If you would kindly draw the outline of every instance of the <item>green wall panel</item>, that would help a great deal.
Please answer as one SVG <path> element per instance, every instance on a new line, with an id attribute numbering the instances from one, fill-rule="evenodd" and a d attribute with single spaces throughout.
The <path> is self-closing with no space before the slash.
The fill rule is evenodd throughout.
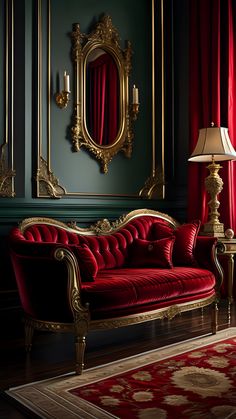
<path id="1" fill-rule="evenodd" d="M 138 85 L 140 94 L 140 113 L 134 126 L 133 154 L 129 160 L 121 153 L 115 156 L 109 166 L 109 172 L 105 175 L 101 173 L 99 163 L 83 148 L 77 153 L 71 152 L 71 143 L 68 135 L 73 109 L 73 100 L 71 100 L 68 107 L 64 110 L 60 110 L 52 100 L 51 107 L 51 121 L 52 167 L 53 172 L 59 179 L 60 185 L 64 186 L 68 192 L 74 192 L 96 194 L 120 194 L 137 195 L 151 171 L 152 136 L 151 131 L 151 33 L 150 29 L 151 19 L 151 1 L 99 1 L 70 1 L 70 7 L 67 8 L 68 1 L 62 0 L 51 0 L 51 50 L 52 86 L 57 87 L 58 78 L 62 79 L 63 70 L 67 70 L 72 77 L 73 71 L 70 54 L 71 48 L 71 42 L 69 34 L 72 30 L 72 23 L 79 23 L 81 30 L 85 33 L 89 33 L 93 24 L 98 21 L 99 17 L 104 14 L 109 14 L 121 37 L 121 47 L 125 48 L 125 40 L 131 40 L 133 55 L 130 82 L 130 95 L 132 91 L 132 84 Z"/>

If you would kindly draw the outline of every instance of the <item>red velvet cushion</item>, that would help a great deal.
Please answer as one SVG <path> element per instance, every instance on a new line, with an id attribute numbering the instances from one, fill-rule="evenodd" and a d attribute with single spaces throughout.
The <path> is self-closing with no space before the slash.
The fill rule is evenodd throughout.
<path id="1" fill-rule="evenodd" d="M 209 297 L 214 294 L 215 278 L 214 274 L 207 270 L 194 267 L 173 267 L 172 269 L 152 268 L 130 268 L 124 268 L 107 270 L 102 270 L 98 272 L 96 280 L 92 283 L 87 282 L 82 284 L 82 300 L 84 304 L 88 301 L 92 319 L 106 317 L 118 317 L 126 314 L 130 314 L 155 309 L 159 306 L 166 306 L 194 300 Z"/>
<path id="2" fill-rule="evenodd" d="M 174 232 L 176 239 L 173 251 L 173 264 L 180 266 L 192 266 L 197 265 L 194 255 L 194 251 L 196 243 L 196 241 L 200 226 L 200 221 L 195 221 L 192 223 L 184 224 L 177 228 Z"/>
<path id="3" fill-rule="evenodd" d="M 81 279 L 87 281 L 93 281 L 96 277 L 98 271 L 98 267 L 96 259 L 92 252 L 86 244 L 78 245 L 79 246 L 73 246 L 73 249 L 76 254 L 79 265 L 81 275 Z"/>
<path id="4" fill-rule="evenodd" d="M 194 252 L 196 241 L 200 226 L 200 221 L 193 221 L 195 222 L 183 224 L 173 231 L 171 227 L 163 223 L 154 223 L 152 230 L 152 237 L 157 239 L 170 236 L 174 234 L 176 238 L 174 245 L 173 252 L 173 264 L 176 266 L 192 266 L 197 264 L 194 256 Z"/>
<path id="5" fill-rule="evenodd" d="M 175 239 L 174 235 L 170 237 L 159 240 L 151 241 L 139 239 L 134 240 L 131 248 L 130 257 L 130 267 L 146 267 L 172 268 L 172 254 L 173 246 Z"/>
<path id="6" fill-rule="evenodd" d="M 154 222 L 152 228 L 151 226 L 150 236 L 149 238 L 153 240 L 157 240 L 165 238 L 173 235 L 174 233 L 174 228 L 170 224 L 163 220 L 159 220 L 161 221 Z"/>

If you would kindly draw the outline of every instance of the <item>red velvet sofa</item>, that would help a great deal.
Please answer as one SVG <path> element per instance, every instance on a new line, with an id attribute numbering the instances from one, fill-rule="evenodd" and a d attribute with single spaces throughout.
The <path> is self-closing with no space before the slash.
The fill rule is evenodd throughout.
<path id="1" fill-rule="evenodd" d="M 179 225 L 175 220 L 167 215 L 151 210 L 136 210 L 111 223 L 105 219 L 88 228 L 80 228 L 74 222 L 68 225 L 50 218 L 27 218 L 17 227 L 13 228 L 10 234 L 10 245 L 11 257 L 22 306 L 25 314 L 26 347 L 30 349 L 34 329 L 54 331 L 73 331 L 75 336 L 76 370 L 78 374 L 82 373 L 84 362 L 85 339 L 89 330 L 114 328 L 166 317 L 170 319 L 180 312 L 203 307 L 212 304 L 213 309 L 212 333 L 217 331 L 217 300 L 222 278 L 222 273 L 216 257 L 216 242 L 214 238 L 199 236 L 199 222 Z"/>

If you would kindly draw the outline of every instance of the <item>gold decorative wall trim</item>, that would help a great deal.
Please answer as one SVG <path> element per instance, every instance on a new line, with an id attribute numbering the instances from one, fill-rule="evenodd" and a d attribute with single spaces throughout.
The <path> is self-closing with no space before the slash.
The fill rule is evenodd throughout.
<path id="1" fill-rule="evenodd" d="M 165 145 L 165 104 L 164 97 L 165 99 L 164 82 L 164 29 L 164 7 L 163 0 L 160 0 L 160 11 L 161 33 L 161 110 L 162 114 L 161 125 L 161 160 L 157 166 L 156 159 L 156 114 L 155 99 L 157 95 L 156 92 L 156 80 L 155 57 L 156 50 L 155 41 L 156 34 L 155 29 L 156 26 L 155 21 L 155 0 L 152 0 L 152 172 L 150 176 L 146 181 L 145 184 L 139 193 L 140 197 L 151 199 L 165 199 L 165 169 L 164 165 Z"/>
<path id="2" fill-rule="evenodd" d="M 38 53 L 37 68 L 38 79 L 37 88 L 37 116 L 38 114 L 37 123 L 38 151 L 37 156 L 37 172 L 35 177 L 37 186 L 37 197 L 52 198 L 59 198 L 65 194 L 65 189 L 59 185 L 59 180 L 54 175 L 51 169 L 51 142 L 50 138 L 51 130 L 51 111 L 50 107 L 51 95 L 51 85 L 50 81 L 51 67 L 51 62 L 50 58 L 51 54 L 50 46 L 51 42 L 51 9 L 50 0 L 47 3 L 47 11 L 48 15 L 47 24 L 47 98 L 47 158 L 45 159 L 42 155 L 42 81 L 42 0 L 38 0 L 38 8 L 37 12 L 38 16 L 37 35 L 37 49 Z"/>
<path id="3" fill-rule="evenodd" d="M 42 158 L 44 157 L 40 157 L 40 166 L 37 175 L 37 180 L 39 187 L 39 191 L 40 197 L 46 197 L 51 196 L 49 197 L 57 198 L 65 194 L 65 189 L 59 185 L 59 181 L 49 169 L 47 162 Z"/>
<path id="4" fill-rule="evenodd" d="M 155 84 L 154 51 L 154 34 L 152 40 L 153 45 L 152 48 L 152 121 L 152 174 L 149 179 L 145 182 L 145 186 L 139 192 L 132 194 L 122 194 L 78 192 L 73 192 L 67 191 L 65 187 L 61 186 L 59 180 L 54 174 L 51 165 L 51 152 L 52 148 L 51 139 L 51 109 L 50 105 L 51 101 L 51 20 L 51 1 L 47 0 L 47 11 L 48 15 L 47 20 L 47 122 L 47 140 L 46 152 L 42 149 L 42 120 L 43 116 L 42 109 L 42 92 L 43 88 L 42 71 L 43 60 L 42 29 L 43 25 L 42 16 L 42 2 L 45 0 L 38 0 L 37 4 L 37 93 L 37 163 L 36 172 L 33 178 L 36 183 L 36 198 L 43 198 L 80 197 L 92 196 L 137 198 L 140 197 L 152 199 L 160 199 L 164 198 L 164 124 L 163 122 L 162 145 L 162 154 L 160 166 L 156 167 L 156 150 L 155 123 L 154 119 L 155 115 Z M 154 23 L 154 0 L 150 0 L 152 3 L 152 19 Z M 76 125 L 80 126 L 80 121 L 76 121 Z M 160 0 L 162 5 L 163 9 L 163 0 Z M 164 90 L 162 93 L 164 98 Z"/>
<path id="5" fill-rule="evenodd" d="M 13 0 L 6 0 L 5 3 L 5 123 L 3 144 L 0 147 L 0 197 L 14 197 L 15 193 L 14 186 L 15 188 L 14 179 L 16 174 L 13 168 L 13 143 L 14 137 L 13 124 L 14 108 L 13 110 L 14 80 L 14 76 L 13 72 L 14 66 L 14 5 Z"/>
<path id="6" fill-rule="evenodd" d="M 139 193 L 141 197 L 145 197 L 149 199 L 162 199 L 164 198 L 165 186 L 164 182 L 165 182 L 164 178 L 164 174 L 162 169 L 163 168 L 159 167 L 153 171 L 153 173 L 146 181 L 144 186 L 140 191 L 140 193 Z"/>

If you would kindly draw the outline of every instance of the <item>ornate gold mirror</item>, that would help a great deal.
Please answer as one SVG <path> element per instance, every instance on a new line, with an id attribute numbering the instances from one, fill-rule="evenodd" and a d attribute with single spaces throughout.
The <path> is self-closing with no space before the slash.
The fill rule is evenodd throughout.
<path id="1" fill-rule="evenodd" d="M 133 133 L 132 122 L 137 116 L 139 103 L 129 104 L 129 76 L 131 68 L 131 46 L 129 40 L 125 49 L 121 50 L 119 35 L 109 16 L 104 16 L 97 24 L 94 30 L 88 35 L 81 33 L 79 24 L 75 24 L 71 34 L 72 42 L 72 55 L 75 73 L 75 98 L 73 120 L 71 131 L 73 151 L 79 151 L 82 145 L 101 163 L 101 169 L 103 173 L 108 173 L 108 164 L 119 151 L 123 151 L 126 157 L 130 157 L 132 152 Z"/>

